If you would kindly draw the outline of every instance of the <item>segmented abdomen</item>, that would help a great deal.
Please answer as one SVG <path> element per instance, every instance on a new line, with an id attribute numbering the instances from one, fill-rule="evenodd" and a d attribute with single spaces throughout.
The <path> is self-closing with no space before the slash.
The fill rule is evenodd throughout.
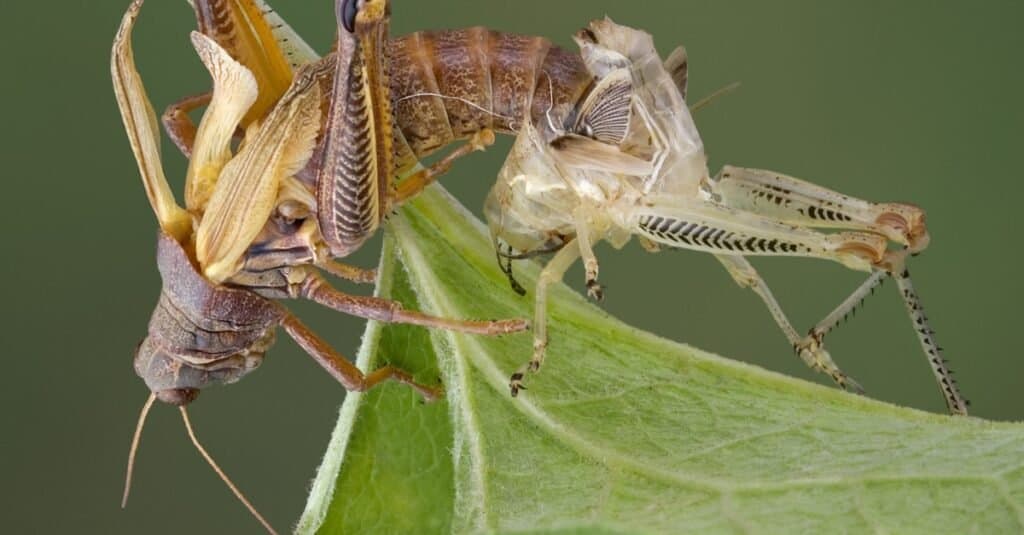
<path id="1" fill-rule="evenodd" d="M 386 48 L 394 116 L 400 139 L 396 145 L 399 168 L 412 157 L 421 157 L 485 128 L 505 133 L 516 133 L 524 120 L 538 121 L 548 113 L 553 117 L 564 118 L 583 97 L 592 80 L 579 55 L 554 46 L 545 38 L 497 32 L 481 27 L 417 33 L 389 40 Z"/>

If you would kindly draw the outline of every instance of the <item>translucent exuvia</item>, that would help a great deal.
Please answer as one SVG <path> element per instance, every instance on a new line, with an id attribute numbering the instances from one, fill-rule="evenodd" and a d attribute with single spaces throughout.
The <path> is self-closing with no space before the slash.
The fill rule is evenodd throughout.
<path id="1" fill-rule="evenodd" d="M 812 368 L 827 374 L 844 388 L 860 392 L 861 387 L 837 367 L 823 345 L 823 337 L 886 277 L 894 277 L 951 413 L 967 414 L 967 406 L 947 368 L 905 266 L 906 258 L 923 250 L 929 242 L 922 209 L 912 205 L 864 201 L 773 171 L 726 166 L 714 177 L 709 173 L 703 145 L 685 101 L 688 57 L 679 47 L 663 63 L 649 34 L 604 20 L 595 21 L 576 36 L 584 62 L 596 81 L 587 98 L 570 111 L 551 110 L 543 120 L 523 126 L 487 200 L 485 212 L 503 266 L 513 283 L 510 260 L 557 250 L 542 272 L 536 287 L 533 356 L 512 375 L 510 387 L 514 396 L 522 386 L 524 375 L 541 367 L 547 345 L 546 312 L 547 289 L 579 258 L 584 262 L 588 292 L 594 299 L 602 296 L 593 244 L 604 239 L 618 249 L 636 235 L 649 250 L 667 247 L 705 251 L 717 257 L 739 285 L 753 289 L 763 300 L 799 356 Z M 804 337 L 794 328 L 747 256 L 796 256 L 833 260 L 849 268 L 872 273 L 866 282 Z"/>

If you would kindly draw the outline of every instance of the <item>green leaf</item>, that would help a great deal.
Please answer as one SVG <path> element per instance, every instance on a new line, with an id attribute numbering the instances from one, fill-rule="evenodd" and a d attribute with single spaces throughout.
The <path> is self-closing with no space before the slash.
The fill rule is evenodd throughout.
<path id="1" fill-rule="evenodd" d="M 529 389 L 513 400 L 507 390 L 508 376 L 532 353 L 529 334 L 489 338 L 400 326 L 368 326 L 358 364 L 368 370 L 390 362 L 413 371 L 421 382 L 442 379 L 448 394 L 443 402 L 423 405 L 409 389 L 396 384 L 348 396 L 298 529 L 302 533 L 463 533 L 467 532 L 620 533 L 797 533 L 801 532 L 1002 533 L 1024 531 L 1024 426 L 918 412 L 877 402 L 735 362 L 637 330 L 605 314 L 567 287 L 552 291 L 549 357 L 539 374 L 527 377 Z M 393 218 L 382 266 L 381 293 L 431 313 L 460 318 L 529 317 L 533 299 L 515 296 L 498 268 L 482 225 L 438 187 L 432 188 Z M 538 268 L 525 262 L 517 273 L 530 289 Z"/>

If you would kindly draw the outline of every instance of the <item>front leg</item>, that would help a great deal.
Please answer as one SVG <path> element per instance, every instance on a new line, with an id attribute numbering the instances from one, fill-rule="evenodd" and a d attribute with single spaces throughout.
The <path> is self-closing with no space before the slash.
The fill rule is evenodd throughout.
<path id="1" fill-rule="evenodd" d="M 542 270 L 536 284 L 535 293 L 535 310 L 533 346 L 533 353 L 530 360 L 513 374 L 510 379 L 510 392 L 513 397 L 517 396 L 520 390 L 525 388 L 522 383 L 526 373 L 538 371 L 543 362 L 548 342 L 547 329 L 547 298 L 550 285 L 560 281 L 569 267 L 580 257 L 580 248 L 574 243 L 569 243 L 560 250 Z"/>
<path id="2" fill-rule="evenodd" d="M 373 284 L 377 282 L 377 271 L 374 269 L 367 269 L 339 262 L 329 259 L 316 260 L 316 266 L 328 273 L 335 276 L 352 282 L 364 284 Z"/>

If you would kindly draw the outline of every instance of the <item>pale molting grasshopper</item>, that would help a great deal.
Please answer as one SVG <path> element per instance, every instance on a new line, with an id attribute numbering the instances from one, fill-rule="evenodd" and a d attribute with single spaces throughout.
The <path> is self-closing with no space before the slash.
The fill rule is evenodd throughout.
<path id="1" fill-rule="evenodd" d="M 418 384 L 407 372 L 388 366 L 363 374 L 274 299 L 304 298 L 360 317 L 494 335 L 520 331 L 527 326 L 523 320 L 467 321 L 445 319 L 405 310 L 397 302 L 342 293 L 329 285 L 319 270 L 364 282 L 372 280 L 372 274 L 330 260 L 356 247 L 372 228 L 344 227 L 327 238 L 315 217 L 316 196 L 330 193 L 308 190 L 297 177 L 310 165 L 334 170 L 319 181 L 355 182 L 389 178 L 389 172 L 375 170 L 380 151 L 347 151 L 332 157 L 335 135 L 374 148 L 384 134 L 376 133 L 374 110 L 387 108 L 387 90 L 374 78 L 352 79 L 353 64 L 362 61 L 369 45 L 344 47 L 360 38 L 379 41 L 380 29 L 372 23 L 386 19 L 380 3 L 360 3 L 360 25 L 341 38 L 340 53 L 306 64 L 290 75 L 279 97 L 261 104 L 258 78 L 212 39 L 195 31 L 192 44 L 214 81 L 204 117 L 190 141 L 191 157 L 185 184 L 185 208 L 178 205 L 161 167 L 156 119 L 134 63 L 130 35 L 143 1 L 135 0 L 126 12 L 112 46 L 111 71 L 118 104 L 149 200 L 160 226 L 157 256 L 163 287 L 146 336 L 137 349 L 133 365 L 152 392 L 143 409 L 132 444 L 124 500 L 128 496 L 132 464 L 145 417 L 156 399 L 179 407 L 186 427 L 197 449 L 267 529 L 273 531 L 212 460 L 195 437 L 185 409 L 206 386 L 233 383 L 259 366 L 279 326 L 348 390 L 363 391 L 389 378 L 409 385 L 429 400 L 441 395 L 440 389 Z M 379 202 L 362 188 L 349 196 L 347 191 L 333 195 L 331 206 L 337 211 Z M 322 121 L 323 86 L 329 88 L 334 84 L 327 122 Z M 351 23 L 348 1 L 340 4 L 339 15 Z M 236 148 L 232 143 L 239 127 L 245 134 Z M 253 105 L 263 105 L 263 110 L 250 116 Z"/>
<path id="2" fill-rule="evenodd" d="M 908 204 L 867 202 L 771 171 L 726 166 L 716 177 L 709 175 L 703 145 L 686 104 L 687 56 L 679 47 L 663 62 L 654 48 L 650 34 L 617 25 L 608 20 L 596 21 L 575 36 L 587 68 L 597 80 L 584 101 L 568 113 L 553 108 L 543 120 L 524 126 L 486 202 L 485 213 L 497 245 L 506 243 L 511 250 L 498 256 L 514 287 L 519 287 L 511 275 L 511 259 L 553 252 L 536 285 L 533 356 L 511 377 L 510 388 L 513 396 L 520 390 L 525 373 L 539 370 L 547 348 L 546 307 L 548 289 L 578 259 L 583 259 L 589 296 L 601 298 L 594 244 L 604 239 L 618 249 L 636 235 L 649 250 L 667 247 L 712 252 L 740 286 L 751 288 L 760 296 L 799 356 L 812 368 L 827 374 L 845 389 L 861 392 L 861 388 L 837 367 L 823 345 L 823 337 L 886 278 L 894 278 L 950 412 L 965 415 L 968 407 L 943 359 L 905 265 L 906 258 L 926 248 L 929 239 L 923 210 Z M 831 260 L 872 275 L 805 337 L 792 326 L 767 285 L 745 256 L 805 256 Z"/>

